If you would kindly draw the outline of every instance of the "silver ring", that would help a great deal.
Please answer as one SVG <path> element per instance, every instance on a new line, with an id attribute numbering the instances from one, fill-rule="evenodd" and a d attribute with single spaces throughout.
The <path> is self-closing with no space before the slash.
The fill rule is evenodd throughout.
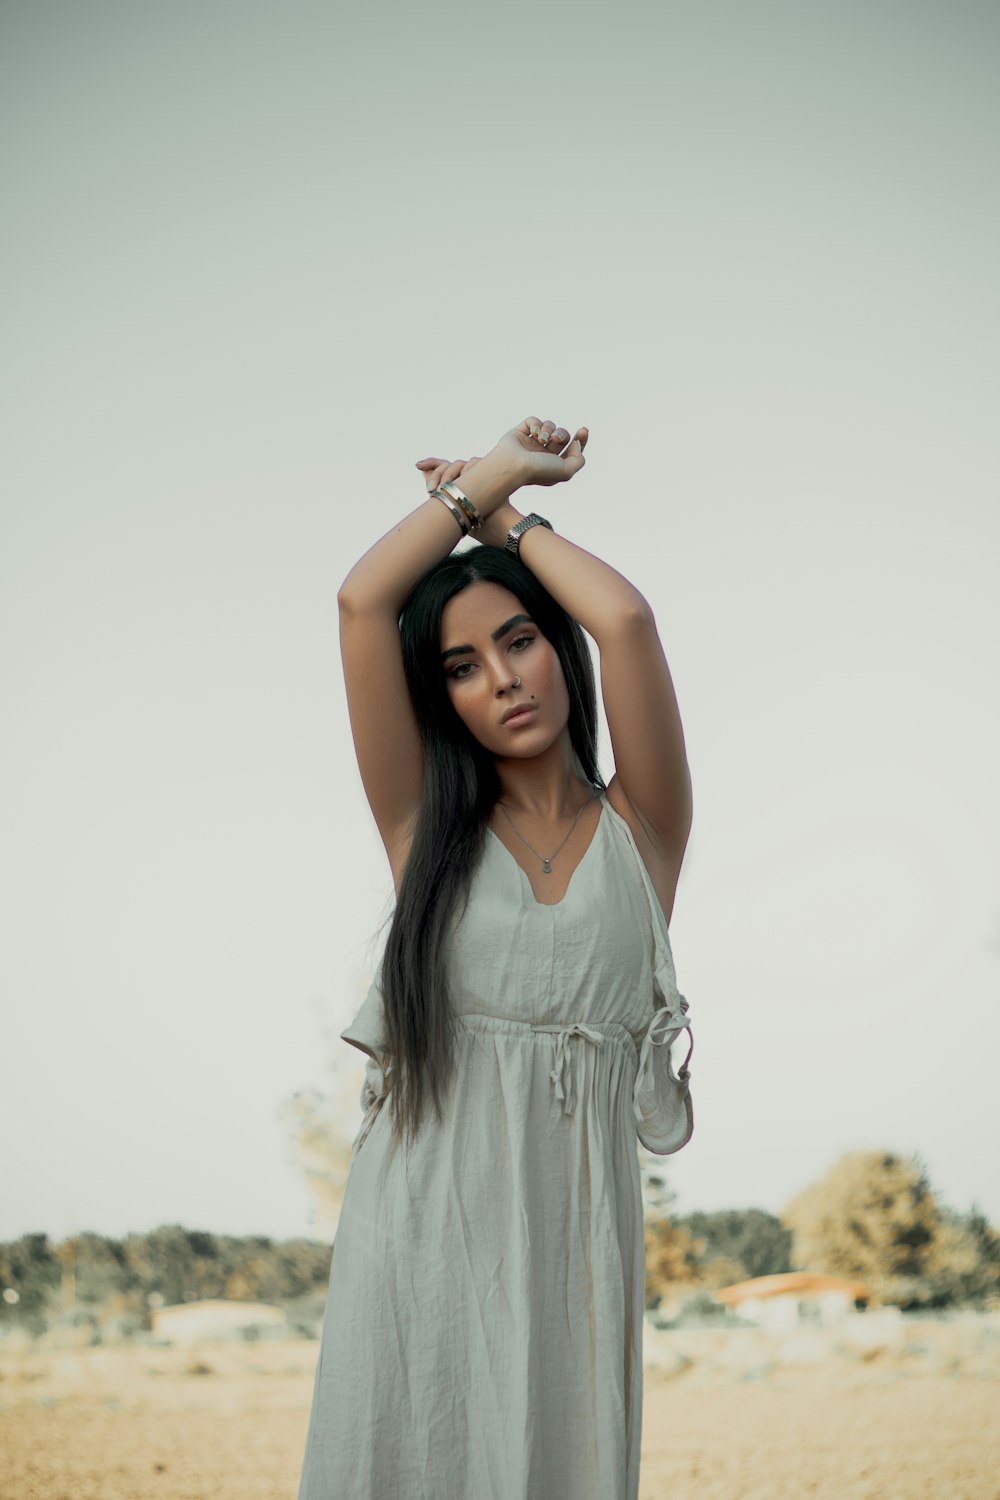
<path id="1" fill-rule="evenodd" d="M 521 681 L 519 677 L 516 677 L 512 683 L 512 688 L 517 688 L 521 686 Z"/>

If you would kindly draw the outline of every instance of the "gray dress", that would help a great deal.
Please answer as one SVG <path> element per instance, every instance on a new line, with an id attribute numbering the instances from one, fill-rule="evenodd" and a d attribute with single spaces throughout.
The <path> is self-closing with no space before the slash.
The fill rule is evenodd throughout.
<path id="1" fill-rule="evenodd" d="M 393 1080 L 377 983 L 342 1038 L 367 1053 L 363 1109 L 336 1236 L 298 1500 L 637 1500 L 643 1395 L 644 1235 L 637 1137 L 662 1150 L 649 1108 L 653 1046 L 686 1026 L 686 1001 L 677 993 L 666 923 L 629 828 L 604 797 L 597 828 L 560 904 L 537 903 L 525 872 L 492 831 L 447 955 L 459 1030 L 458 1065 L 441 1124 L 431 1108 L 409 1154 L 392 1142 L 387 1094 Z"/>

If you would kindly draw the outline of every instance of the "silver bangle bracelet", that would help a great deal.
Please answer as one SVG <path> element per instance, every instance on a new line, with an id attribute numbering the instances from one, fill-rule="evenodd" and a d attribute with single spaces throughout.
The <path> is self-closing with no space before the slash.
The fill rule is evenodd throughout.
<path id="1" fill-rule="evenodd" d="M 468 521 L 470 533 L 475 534 L 482 527 L 483 519 L 479 512 L 468 497 L 457 485 L 454 481 L 444 481 L 438 488 L 449 496 L 460 506 Z"/>
<path id="2" fill-rule="evenodd" d="M 463 537 L 468 535 L 470 529 L 465 517 L 461 511 L 446 494 L 442 493 L 440 489 L 436 489 L 430 492 L 430 497 L 439 500 L 450 512 L 458 524 Z"/>

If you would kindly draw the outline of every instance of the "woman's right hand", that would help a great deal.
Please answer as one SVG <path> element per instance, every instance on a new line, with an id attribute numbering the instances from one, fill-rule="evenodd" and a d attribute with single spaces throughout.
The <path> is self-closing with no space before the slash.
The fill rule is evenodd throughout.
<path id="1" fill-rule="evenodd" d="M 507 432 L 485 457 L 491 464 L 511 477 L 512 491 L 526 485 L 550 486 L 570 479 L 585 463 L 583 451 L 589 436 L 588 428 L 580 428 L 571 441 L 567 429 L 529 416 L 517 427 Z M 484 461 L 480 456 L 464 461 L 429 456 L 415 465 L 422 470 L 428 490 L 432 490 L 446 480 L 458 480 L 463 474 Z"/>
<path id="2" fill-rule="evenodd" d="M 558 426 L 550 420 L 543 421 L 533 415 L 505 434 L 491 452 L 503 457 L 521 476 L 521 485 L 551 486 L 568 480 L 586 464 L 583 452 L 589 437 L 589 429 L 580 427 L 572 438 L 566 428 Z"/>

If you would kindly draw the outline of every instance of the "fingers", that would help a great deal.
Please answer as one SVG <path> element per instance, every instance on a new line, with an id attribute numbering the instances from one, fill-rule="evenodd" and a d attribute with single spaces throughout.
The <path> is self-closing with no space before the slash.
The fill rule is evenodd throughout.
<path id="1" fill-rule="evenodd" d="M 451 461 L 450 459 L 418 459 L 417 468 L 422 469 L 427 480 L 440 469 L 445 469 Z"/>
<path id="2" fill-rule="evenodd" d="M 448 476 L 447 472 L 453 461 L 438 457 L 430 457 L 420 461 L 415 465 L 423 472 L 428 490 L 434 489 Z"/>
<path id="3" fill-rule="evenodd" d="M 538 442 L 539 446 L 550 451 L 555 451 L 561 448 L 568 442 L 570 435 L 566 429 L 555 424 L 550 420 L 542 421 L 536 417 L 530 416 L 521 425 L 521 429 L 528 436 Z"/>
<path id="4" fill-rule="evenodd" d="M 589 435 L 588 429 L 581 428 L 571 437 L 567 434 L 561 444 L 558 456 L 562 458 L 573 457 L 581 457 Z M 559 441 L 558 437 L 554 439 L 554 443 Z"/>
<path id="5" fill-rule="evenodd" d="M 441 483 L 451 480 L 456 480 L 468 469 L 481 460 L 478 456 L 465 460 L 450 460 L 432 457 L 417 461 L 415 466 L 423 472 L 426 485 L 429 491 L 438 487 Z"/>
<path id="6" fill-rule="evenodd" d="M 428 490 L 436 488 L 442 476 L 448 460 L 440 458 L 430 457 L 417 462 L 415 466 L 423 472 Z"/>

